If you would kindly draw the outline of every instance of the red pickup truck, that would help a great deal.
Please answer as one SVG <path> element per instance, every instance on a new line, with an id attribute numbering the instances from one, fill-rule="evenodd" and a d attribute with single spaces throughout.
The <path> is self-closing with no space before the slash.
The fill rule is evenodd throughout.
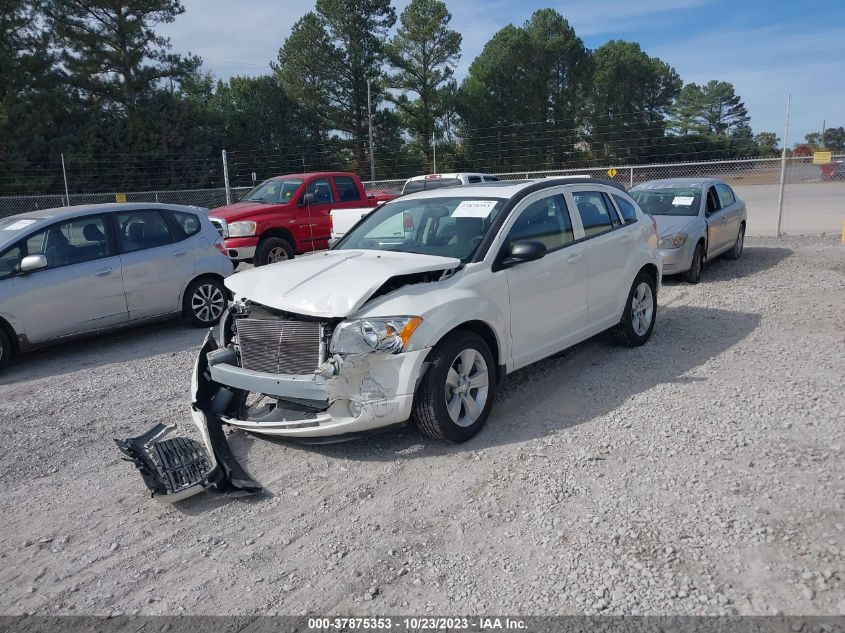
<path id="1" fill-rule="evenodd" d="M 374 192 L 368 195 L 356 174 L 343 172 L 316 172 L 276 176 L 263 182 L 247 194 L 240 202 L 211 210 L 209 217 L 223 237 L 228 255 L 235 262 L 251 260 L 257 266 L 289 259 L 299 254 L 327 248 L 331 233 L 331 210 L 336 209 L 375 206 L 396 196 L 382 192 Z"/>

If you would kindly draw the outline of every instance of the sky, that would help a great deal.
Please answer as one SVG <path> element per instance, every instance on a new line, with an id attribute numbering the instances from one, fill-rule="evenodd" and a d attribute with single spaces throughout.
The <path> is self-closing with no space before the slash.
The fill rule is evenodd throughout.
<path id="1" fill-rule="evenodd" d="M 732 82 L 747 106 L 754 132 L 773 131 L 783 141 L 788 93 L 791 97 L 788 144 L 792 146 L 810 132 L 820 131 L 823 126 L 845 126 L 845 0 L 445 0 L 453 18 L 450 26 L 463 35 L 462 56 L 455 73 L 460 82 L 468 68 L 488 40 L 506 24 L 522 25 L 536 9 L 552 7 L 565 16 L 588 48 L 595 49 L 612 38 L 639 42 L 643 49 L 673 66 L 685 82 L 701 83 L 713 79 Z M 206 70 L 225 80 L 233 75 L 265 74 L 294 23 L 315 5 L 313 0 L 182 0 L 186 10 L 175 22 L 159 26 L 159 31 L 170 39 L 174 52 L 199 54 Z M 409 0 L 393 0 L 399 15 Z"/>

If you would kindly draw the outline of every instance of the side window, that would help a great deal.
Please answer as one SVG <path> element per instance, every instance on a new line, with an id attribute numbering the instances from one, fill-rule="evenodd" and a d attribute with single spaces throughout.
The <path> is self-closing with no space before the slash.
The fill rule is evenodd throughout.
<path id="1" fill-rule="evenodd" d="M 526 240 L 534 240 L 542 242 L 549 250 L 574 242 L 574 236 L 570 217 L 563 195 L 558 194 L 543 198 L 534 202 L 524 209 L 510 230 L 507 241 Z"/>
<path id="2" fill-rule="evenodd" d="M 347 202 L 361 200 L 357 185 L 352 178 L 348 176 L 335 176 L 334 181 L 338 194 L 340 202 Z"/>
<path id="3" fill-rule="evenodd" d="M 595 191 L 578 191 L 573 193 L 576 204 L 584 229 L 586 238 L 592 237 L 608 231 L 613 228 L 613 223 L 611 211 L 607 206 L 606 199 L 601 192 Z"/>
<path id="4" fill-rule="evenodd" d="M 0 254 L 0 280 L 2 280 L 10 277 L 17 273 L 20 262 L 22 258 L 22 250 L 20 246 L 16 245 L 7 250 L 2 254 Z"/>
<path id="5" fill-rule="evenodd" d="M 718 211 L 721 207 L 718 195 L 714 186 L 712 186 L 708 189 L 707 200 L 707 213 L 709 214 Z"/>
<path id="6" fill-rule="evenodd" d="M 314 195 L 314 204 L 327 204 L 335 202 L 333 198 L 332 192 L 328 178 L 321 178 L 313 180 L 307 187 L 306 192 Z"/>
<path id="7" fill-rule="evenodd" d="M 735 200 L 732 190 L 726 185 L 720 183 L 715 186 L 718 194 L 721 207 L 725 208 L 731 205 Z"/>
<path id="8" fill-rule="evenodd" d="M 484 176 L 484 182 L 498 182 L 499 180 L 497 177 L 493 176 Z"/>
<path id="9" fill-rule="evenodd" d="M 104 217 L 100 216 L 87 216 L 55 224 L 27 238 L 27 254 L 44 254 L 48 262 L 48 268 L 55 268 L 94 260 L 109 256 L 110 251 Z"/>
<path id="10" fill-rule="evenodd" d="M 615 207 L 611 201 L 610 196 L 606 193 L 602 193 L 603 200 L 605 204 L 605 207 L 608 211 L 611 221 L 613 228 L 620 226 L 622 222 L 617 212 Z"/>
<path id="11" fill-rule="evenodd" d="M 164 211 L 173 221 L 171 225 L 176 228 L 176 241 L 180 241 L 196 234 L 200 232 L 201 226 L 199 218 L 195 215 L 190 213 L 173 211 Z"/>
<path id="12" fill-rule="evenodd" d="M 633 204 L 621 196 L 613 195 L 614 199 L 619 209 L 626 224 L 632 223 L 637 221 L 637 217 L 636 210 Z"/>
<path id="13" fill-rule="evenodd" d="M 153 248 L 169 244 L 173 241 L 169 226 L 160 212 L 155 210 L 147 211 L 134 211 L 115 214 L 117 229 L 118 242 L 121 253 L 129 253 L 141 250 Z"/>
<path id="14" fill-rule="evenodd" d="M 468 179 L 468 183 L 471 184 L 483 182 L 480 176 L 469 176 Z"/>

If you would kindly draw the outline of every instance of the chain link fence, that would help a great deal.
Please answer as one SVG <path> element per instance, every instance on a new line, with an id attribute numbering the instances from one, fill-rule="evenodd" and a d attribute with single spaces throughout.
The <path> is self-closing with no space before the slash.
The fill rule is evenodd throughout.
<path id="1" fill-rule="evenodd" d="M 789 157 L 784 167 L 780 158 L 729 160 L 655 164 L 568 168 L 556 170 L 505 172 L 488 171 L 502 180 L 519 180 L 558 176 L 582 175 L 613 180 L 628 187 L 650 180 L 681 177 L 718 178 L 730 183 L 748 204 L 749 212 L 755 207 L 762 213 L 757 226 L 765 226 L 765 232 L 774 232 L 781 200 L 780 192 L 781 172 L 783 167 L 785 192 L 783 197 L 785 229 L 793 233 L 838 231 L 842 223 L 841 211 L 845 188 L 845 155 L 834 156 L 834 164 L 823 169 L 813 163 L 811 157 Z M 158 202 L 213 208 L 226 205 L 226 188 L 77 194 L 66 196 L 59 194 L 0 197 L 0 218 L 45 208 L 115 202 Z M 365 181 L 365 189 L 370 192 L 382 191 L 399 195 L 406 179 Z M 251 187 L 229 188 L 229 201 L 237 202 Z"/>

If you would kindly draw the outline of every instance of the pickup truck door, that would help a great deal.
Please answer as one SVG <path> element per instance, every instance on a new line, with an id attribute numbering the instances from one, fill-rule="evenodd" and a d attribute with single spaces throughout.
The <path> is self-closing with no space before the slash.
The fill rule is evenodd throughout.
<path id="1" fill-rule="evenodd" d="M 333 186 L 328 177 L 312 179 L 308 184 L 305 193 L 313 195 L 313 202 L 309 204 L 300 203 L 297 216 L 297 224 L 299 236 L 298 241 L 302 244 L 304 252 L 326 249 L 331 235 L 331 221 L 330 212 L 335 205 L 336 197 Z"/>

